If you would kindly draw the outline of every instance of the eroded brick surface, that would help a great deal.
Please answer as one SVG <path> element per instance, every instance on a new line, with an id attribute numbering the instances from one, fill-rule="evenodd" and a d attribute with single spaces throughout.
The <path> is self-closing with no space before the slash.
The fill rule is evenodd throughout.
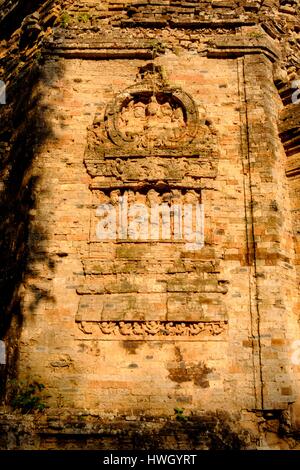
<path id="1" fill-rule="evenodd" d="M 2 373 L 7 402 L 11 394 L 11 378 L 45 384 L 44 399 L 48 406 L 43 419 L 11 417 L 12 434 L 0 441 L 3 448 L 30 448 L 79 447 L 84 440 L 90 448 L 135 448 L 138 428 L 143 436 L 142 448 L 154 435 L 163 447 L 189 448 L 187 438 L 195 448 L 298 448 L 293 438 L 299 423 L 299 367 L 297 361 L 299 297 L 299 113 L 294 86 L 299 77 L 299 7 L 296 2 L 135 2 L 47 1 L 35 7 L 28 2 L 27 18 L 9 2 L 2 2 L 1 76 L 7 85 L 7 105 L 0 105 L 2 239 L 1 244 L 1 334 L 7 344 L 8 362 Z M 201 204 L 204 212 L 204 246 L 188 249 L 185 240 L 176 238 L 176 207 Z M 135 240 L 131 215 L 120 210 L 120 197 L 125 198 L 129 208 L 140 203 L 150 221 L 154 205 L 173 209 L 169 221 L 160 217 L 153 229 Z M 128 231 L 108 240 L 99 239 L 100 204 L 109 204 Z M 173 435 L 169 426 L 176 417 L 175 408 L 183 408 L 194 432 L 177 429 Z M 127 428 L 128 441 L 112 437 Z M 0 421 L 4 433 L 10 428 L 4 415 Z M 26 430 L 24 440 L 15 439 L 23 425 Z M 85 416 L 82 431 L 78 432 L 78 416 Z M 211 437 L 220 428 L 219 444 Z M 52 419 L 59 421 L 58 427 L 50 425 Z M 212 433 L 204 438 L 203 427 Z M 126 420 L 135 420 L 130 428 Z"/>

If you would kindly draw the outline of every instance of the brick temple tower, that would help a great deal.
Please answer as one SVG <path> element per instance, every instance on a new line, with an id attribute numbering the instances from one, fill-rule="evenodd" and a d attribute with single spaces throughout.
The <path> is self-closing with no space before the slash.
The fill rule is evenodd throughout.
<path id="1" fill-rule="evenodd" d="M 147 448 L 152 445 L 160 448 L 286 448 L 299 445 L 292 438 L 300 427 L 300 334 L 299 322 L 300 200 L 300 109 L 299 2 L 295 0 L 240 1 L 236 0 L 91 0 L 1 1 L 0 6 L 0 78 L 6 91 L 0 107 L 1 206 L 0 269 L 0 336 L 6 348 L 6 364 L 0 365 L 3 401 L 7 413 L 0 414 L 0 429 L 14 424 L 14 433 L 0 437 L 1 448 L 79 448 L 83 438 L 89 448 Z M 20 415 L 6 409 L 33 383 L 44 384 L 39 400 L 47 406 L 43 414 Z M 22 438 L 17 434 L 22 424 Z"/>

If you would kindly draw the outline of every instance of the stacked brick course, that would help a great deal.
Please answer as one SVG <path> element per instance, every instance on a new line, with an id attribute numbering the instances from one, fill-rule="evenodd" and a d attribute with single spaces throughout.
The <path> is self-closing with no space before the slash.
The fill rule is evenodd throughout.
<path id="1" fill-rule="evenodd" d="M 2 2 L 0 21 L 4 26 L 1 38 L 0 72 L 7 86 L 7 104 L 0 107 L 1 204 L 3 209 L 1 257 L 1 332 L 8 348 L 8 362 L 2 379 L 6 402 L 12 397 L 11 379 L 42 382 L 45 386 L 44 399 L 49 408 L 32 429 L 35 418 L 9 417 L 14 432 L 0 441 L 3 448 L 54 448 L 62 440 L 64 448 L 79 447 L 83 438 L 91 448 L 147 446 L 154 435 L 162 447 L 186 448 L 190 432 L 180 423 L 172 435 L 170 424 L 176 417 L 175 408 L 183 408 L 196 439 L 191 448 L 297 448 L 295 437 L 299 424 L 299 366 L 295 361 L 295 341 L 299 339 L 299 104 L 292 102 L 292 84 L 299 79 L 299 6 L 297 2 L 261 1 L 173 1 L 101 2 L 97 1 L 42 2 L 22 19 L 14 2 Z M 117 194 L 143 204 L 151 213 L 151 199 L 170 206 L 196 200 L 204 206 L 204 247 L 191 251 L 175 239 L 137 240 L 132 239 L 98 240 L 99 204 L 113 204 Z M 220 447 L 202 433 L 203 427 L 219 437 Z M 10 429 L 4 414 L 0 420 L 3 433 Z M 23 441 L 14 438 L 26 429 Z M 136 431 L 144 438 L 138 445 Z M 121 438 L 126 429 L 130 439 Z M 84 423 L 78 432 L 78 420 Z"/>

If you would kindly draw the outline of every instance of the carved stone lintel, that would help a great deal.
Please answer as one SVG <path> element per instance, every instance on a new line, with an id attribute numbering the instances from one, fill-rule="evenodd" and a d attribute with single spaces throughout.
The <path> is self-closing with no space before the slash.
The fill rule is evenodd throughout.
<path id="1" fill-rule="evenodd" d="M 85 151 L 84 162 L 89 175 L 97 180 L 98 188 L 121 188 L 129 184 L 133 186 L 147 183 L 151 185 L 165 184 L 178 185 L 183 188 L 200 188 L 203 184 L 202 180 L 215 179 L 217 175 L 217 166 L 219 155 L 216 140 L 217 132 L 207 114 L 205 107 L 201 104 L 194 101 L 193 97 L 178 87 L 169 85 L 162 67 L 151 62 L 140 68 L 134 84 L 121 92 L 107 105 L 103 119 L 99 119 L 100 110 L 96 115 L 93 125 L 88 130 L 88 144 Z"/>
<path id="2" fill-rule="evenodd" d="M 223 321 L 209 322 L 180 322 L 158 321 L 147 321 L 143 322 L 133 321 L 101 321 L 99 322 L 78 322 L 77 324 L 80 331 L 86 335 L 92 335 L 94 339 L 118 340 L 127 339 L 135 340 L 142 339 L 150 340 L 153 339 L 179 339 L 194 340 L 201 339 L 201 336 L 206 336 L 216 337 L 224 334 L 227 330 L 227 322 Z"/>

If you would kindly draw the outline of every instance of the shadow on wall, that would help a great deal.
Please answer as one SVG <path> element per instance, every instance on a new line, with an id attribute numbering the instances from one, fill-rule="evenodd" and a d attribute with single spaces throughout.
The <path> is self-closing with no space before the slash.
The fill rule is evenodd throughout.
<path id="1" fill-rule="evenodd" d="M 45 1 L 43 0 L 36 0 L 16 1 L 4 0 L 2 3 L 0 0 L 0 20 L 1 26 L 0 35 L 0 39 L 9 39 L 16 29 L 20 27 L 23 20 L 26 16 L 31 14 L 36 11 L 39 6 Z"/>
<path id="2" fill-rule="evenodd" d="M 23 321 L 21 307 L 20 293 L 22 289 L 22 282 L 25 276 L 31 279 L 30 288 L 33 299 L 28 310 L 33 313 L 42 299 L 49 299 L 49 291 L 37 286 L 34 280 L 38 278 L 38 274 L 35 268 L 36 263 L 40 261 L 47 265 L 50 271 L 54 271 L 55 263 L 41 248 L 41 242 L 47 240 L 47 233 L 45 227 L 37 224 L 33 219 L 31 212 L 36 206 L 36 193 L 35 189 L 40 177 L 34 175 L 32 171 L 34 159 L 43 143 L 52 136 L 52 130 L 47 118 L 51 111 L 48 106 L 43 106 L 42 102 L 48 86 L 57 78 L 58 68 L 53 66 L 52 76 L 45 76 L 41 60 L 34 60 L 25 67 L 23 72 L 15 77 L 7 88 L 7 104 L 0 106 L 0 338 L 5 340 L 7 353 L 6 366 L 1 366 L 0 375 L 0 395 L 2 402 L 6 397 L 6 391 L 7 380 L 16 377 L 17 373 L 18 353 L 18 341 Z M 43 83 L 42 87 L 37 85 Z"/>

